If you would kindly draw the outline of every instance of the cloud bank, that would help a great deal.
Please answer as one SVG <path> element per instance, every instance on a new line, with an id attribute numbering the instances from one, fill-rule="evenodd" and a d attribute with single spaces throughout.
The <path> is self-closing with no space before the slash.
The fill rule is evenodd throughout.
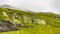
<path id="1" fill-rule="evenodd" d="M 0 4 L 8 4 L 14 6 L 18 8 L 29 10 L 37 12 L 43 11 L 44 12 L 51 12 L 60 13 L 60 0 L 0 0 Z"/>

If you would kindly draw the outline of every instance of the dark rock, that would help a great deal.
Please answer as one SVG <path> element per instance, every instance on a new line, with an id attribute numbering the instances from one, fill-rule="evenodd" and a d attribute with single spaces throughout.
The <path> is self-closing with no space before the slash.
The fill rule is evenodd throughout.
<path id="1" fill-rule="evenodd" d="M 20 24 L 16 24 L 17 27 L 24 28 L 29 28 L 29 26 L 23 26 Z"/>
<path id="2" fill-rule="evenodd" d="M 23 28 L 27 28 L 27 26 L 23 26 L 20 24 L 16 24 L 17 27 Z"/>
<path id="3" fill-rule="evenodd" d="M 18 30 L 15 25 L 15 24 L 12 23 L 8 21 L 9 22 L 2 20 L 0 20 L 0 32 L 12 31 L 13 30 Z"/>

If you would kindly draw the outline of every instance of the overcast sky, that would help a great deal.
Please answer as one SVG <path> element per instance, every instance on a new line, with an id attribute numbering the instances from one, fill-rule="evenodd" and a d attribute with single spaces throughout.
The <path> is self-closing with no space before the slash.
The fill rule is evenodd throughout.
<path id="1" fill-rule="evenodd" d="M 18 8 L 23 9 L 34 11 L 40 12 L 41 11 L 45 11 L 43 12 L 47 11 L 50 12 L 60 13 L 60 0 L 0 0 L 0 4 L 8 4 Z"/>

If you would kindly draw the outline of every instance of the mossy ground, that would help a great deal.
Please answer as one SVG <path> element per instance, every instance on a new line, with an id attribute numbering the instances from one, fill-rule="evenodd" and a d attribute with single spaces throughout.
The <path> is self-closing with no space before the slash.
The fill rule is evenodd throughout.
<path id="1" fill-rule="evenodd" d="M 2 32 L 0 34 L 60 34 L 60 28 L 56 28 L 48 25 L 49 26 L 40 26 L 36 25 L 38 26 L 34 25 L 36 26 L 32 28 L 21 28 L 18 30 L 14 31 Z"/>
<path id="2" fill-rule="evenodd" d="M 9 21 L 10 19 L 9 20 L 10 16 L 6 18 L 6 17 L 4 17 L 2 16 L 2 12 L 5 11 L 7 14 L 8 12 L 17 13 L 17 14 L 24 14 L 24 15 L 29 15 L 30 17 L 39 18 L 42 19 L 46 21 L 46 23 L 49 23 L 45 25 L 36 25 L 36 24 L 32 24 L 32 23 L 24 23 L 25 26 L 33 26 L 33 27 L 27 27 L 27 28 L 19 28 L 19 30 L 16 30 L 16 31 L 7 31 L 7 32 L 0 32 L 0 34 L 60 34 L 60 17 L 57 14 L 45 14 L 45 13 L 29 13 L 29 12 L 23 12 L 23 11 L 21 11 L 19 12 L 19 10 L 11 10 L 11 9 L 8 10 L 4 8 L 4 9 L 3 8 L 0 8 L 0 19 L 6 20 L 6 21 Z M 18 12 L 17 12 L 18 11 Z M 2 16 L 2 17 L 1 17 Z"/>

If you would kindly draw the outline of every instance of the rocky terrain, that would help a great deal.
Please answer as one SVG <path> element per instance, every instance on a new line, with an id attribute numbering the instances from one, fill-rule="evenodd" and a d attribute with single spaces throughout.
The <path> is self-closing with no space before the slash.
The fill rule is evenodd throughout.
<path id="1" fill-rule="evenodd" d="M 6 6 L 3 7 L 1 7 L 0 10 L 0 32 L 14 31 L 19 30 L 17 31 L 22 31 L 19 29 L 21 29 L 25 30 L 26 29 L 27 31 L 31 31 L 28 33 L 32 32 L 30 29 L 30 28 L 34 30 L 32 31 L 36 31 L 33 29 L 35 29 L 39 31 L 41 30 L 42 32 L 45 31 L 47 32 L 49 30 L 49 33 L 53 33 L 51 32 L 50 31 L 54 31 L 52 32 L 56 31 L 58 34 L 60 31 L 58 32 L 55 30 L 59 30 L 60 26 L 60 14 L 58 14 L 47 12 L 46 13 L 44 12 L 35 13 L 34 11 L 34 13 L 30 12 L 28 12 L 20 10 L 16 10 L 9 8 L 11 9 L 7 8 L 6 7 Z M 22 28 L 26 28 L 25 29 L 24 29 Z M 9 5 L 8 7 L 10 7 Z M 36 33 L 38 32 L 34 32 Z M 27 29 L 27 28 L 28 28 L 29 29 Z M 42 29 L 40 29 L 40 28 L 41 28 Z M 39 32 L 39 33 L 40 33 L 41 32 Z"/>

